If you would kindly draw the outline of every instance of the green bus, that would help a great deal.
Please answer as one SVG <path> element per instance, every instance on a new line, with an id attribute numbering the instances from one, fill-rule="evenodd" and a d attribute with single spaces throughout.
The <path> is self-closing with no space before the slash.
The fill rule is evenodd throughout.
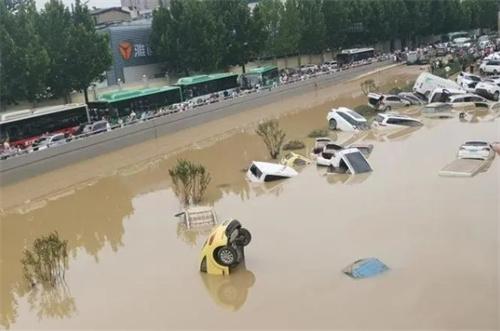
<path id="1" fill-rule="evenodd" d="M 198 75 L 180 78 L 175 85 L 181 89 L 182 95 L 184 101 L 194 98 L 201 97 L 201 99 L 208 98 L 212 94 L 227 91 L 227 93 L 234 89 L 238 88 L 238 74 L 232 73 L 215 73 L 217 74 L 202 75 Z"/>
<path id="2" fill-rule="evenodd" d="M 274 65 L 267 65 L 265 66 L 257 67 L 249 70 L 247 73 L 241 75 L 241 85 L 242 89 L 249 89 L 254 88 L 258 85 L 262 87 L 266 87 L 276 85 L 279 83 L 279 74 L 278 67 Z"/>
<path id="3" fill-rule="evenodd" d="M 161 87 L 155 87 L 139 89 L 119 90 L 101 94 L 96 101 L 88 102 L 89 113 L 93 120 L 99 120 L 105 117 L 111 121 L 115 121 L 130 114 L 133 110 L 139 118 L 143 112 L 155 111 L 159 109 L 182 101 L 181 92 L 181 88 L 174 86 L 163 86 Z"/>

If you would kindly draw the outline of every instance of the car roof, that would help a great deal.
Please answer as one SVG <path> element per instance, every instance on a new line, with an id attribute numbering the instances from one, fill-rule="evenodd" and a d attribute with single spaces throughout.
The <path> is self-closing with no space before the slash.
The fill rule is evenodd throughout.
<path id="1" fill-rule="evenodd" d="M 406 119 L 418 121 L 420 120 L 413 118 L 406 115 L 403 115 L 395 113 L 380 113 L 377 115 L 381 115 L 386 118 L 395 118 Z"/>

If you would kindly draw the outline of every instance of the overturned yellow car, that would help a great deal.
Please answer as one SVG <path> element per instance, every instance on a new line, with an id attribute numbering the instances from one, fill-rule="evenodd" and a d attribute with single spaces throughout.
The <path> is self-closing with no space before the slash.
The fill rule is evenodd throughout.
<path id="1" fill-rule="evenodd" d="M 280 163 L 289 167 L 291 167 L 298 166 L 298 167 L 307 165 L 313 162 L 309 159 L 299 154 L 292 152 L 288 152 L 290 153 L 285 154 L 283 158 L 281 159 Z"/>
<path id="2" fill-rule="evenodd" d="M 249 231 L 241 226 L 240 222 L 236 220 L 228 220 L 214 228 L 210 234 L 203 247 L 201 253 L 200 271 L 215 275 L 228 275 L 231 269 L 237 266 L 244 258 L 244 247 L 250 243 L 251 239 L 251 235 Z"/>

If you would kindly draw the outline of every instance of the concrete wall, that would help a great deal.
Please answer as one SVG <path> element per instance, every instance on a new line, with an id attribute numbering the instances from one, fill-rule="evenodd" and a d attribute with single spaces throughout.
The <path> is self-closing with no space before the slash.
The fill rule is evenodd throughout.
<path id="1" fill-rule="evenodd" d="M 351 79 L 359 75 L 388 65 L 388 62 L 381 62 L 334 74 L 326 75 L 293 84 L 280 86 L 272 90 L 264 91 L 213 104 L 176 114 L 161 117 L 104 133 L 73 141 L 61 146 L 4 160 L 0 160 L 0 185 L 5 185 L 76 162 L 93 157 L 150 139 L 227 116 L 233 114 L 274 102 L 280 99 L 311 91 L 315 89 L 328 86 L 346 79 Z"/>

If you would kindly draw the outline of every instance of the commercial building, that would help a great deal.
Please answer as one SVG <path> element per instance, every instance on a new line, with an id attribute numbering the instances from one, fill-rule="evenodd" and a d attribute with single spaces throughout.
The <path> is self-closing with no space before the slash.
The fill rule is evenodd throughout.
<path id="1" fill-rule="evenodd" d="M 97 26 L 101 25 L 105 25 L 120 22 L 128 21 L 132 20 L 130 12 L 126 11 L 119 7 L 109 7 L 111 8 L 98 9 L 92 10 L 90 13 L 94 21 Z"/>
<path id="2" fill-rule="evenodd" d="M 112 67 L 106 73 L 107 85 L 113 85 L 117 84 L 119 80 L 124 83 L 139 81 L 146 77 L 150 79 L 161 77 L 165 74 L 162 63 L 153 55 L 150 43 L 151 27 L 152 20 L 138 20 L 109 26 L 98 30 L 109 35 L 109 40 L 113 61 Z"/>

